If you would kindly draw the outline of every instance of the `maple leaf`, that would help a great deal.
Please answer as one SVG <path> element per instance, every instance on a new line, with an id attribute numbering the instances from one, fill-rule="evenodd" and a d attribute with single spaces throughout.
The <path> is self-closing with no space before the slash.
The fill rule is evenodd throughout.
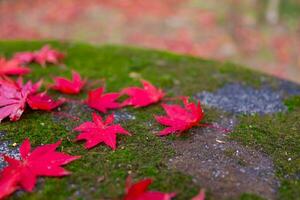
<path id="1" fill-rule="evenodd" d="M 132 180 L 130 176 L 126 179 L 126 193 L 123 199 L 126 200 L 170 200 L 177 194 L 173 193 L 165 193 L 154 191 L 148 191 L 148 187 L 153 183 L 152 179 L 145 179 L 138 182 L 134 184 L 132 184 Z"/>
<path id="2" fill-rule="evenodd" d="M 0 199 L 3 199 L 13 193 L 18 187 L 17 183 L 18 181 L 18 173 L 11 169 L 5 169 L 5 167 L 1 173 L 0 171 Z M 3 156 L 5 161 L 6 160 L 8 163 L 11 162 L 13 164 L 14 159 L 10 159 L 9 157 L 5 156 Z"/>
<path id="3" fill-rule="evenodd" d="M 35 58 L 35 54 L 32 52 L 17 52 L 19 53 L 15 53 L 13 57 L 13 60 L 17 60 L 19 63 L 26 64 L 33 62 Z"/>
<path id="4" fill-rule="evenodd" d="M 93 90 L 88 93 L 88 98 L 86 102 L 88 106 L 97 110 L 101 112 L 106 113 L 108 109 L 113 109 L 120 108 L 120 106 L 118 102 L 115 101 L 120 97 L 120 94 L 118 93 L 108 93 L 104 94 L 104 89 L 105 88 L 101 87 L 100 88 Z"/>
<path id="5" fill-rule="evenodd" d="M 65 176 L 71 174 L 61 167 L 81 157 L 78 156 L 73 156 L 63 153 L 56 151 L 56 148 L 61 144 L 61 140 L 53 144 L 48 144 L 38 147 L 31 151 L 31 145 L 29 139 L 25 139 L 20 147 L 20 151 L 21 159 L 19 160 L 5 156 L 3 156 L 5 160 L 8 164 L 0 173 L 0 199 L 4 198 L 13 193 L 17 189 L 21 188 L 27 191 L 32 191 L 35 185 L 37 177 L 41 176 L 56 177 L 60 177 Z"/>
<path id="6" fill-rule="evenodd" d="M 30 71 L 30 69 L 22 66 L 20 64 L 17 60 L 11 59 L 13 60 L 7 60 L 4 58 L 0 58 L 0 74 L 1 76 L 6 75 L 21 75 L 28 74 Z"/>
<path id="7" fill-rule="evenodd" d="M 28 96 L 27 101 L 28 105 L 34 110 L 39 110 L 50 111 L 55 108 L 59 106 L 65 102 L 65 99 L 62 98 L 55 101 L 49 96 L 44 92 L 40 93 L 31 95 Z"/>
<path id="8" fill-rule="evenodd" d="M 178 132 L 180 133 L 189 129 L 194 126 L 197 126 L 204 116 L 204 114 L 199 101 L 197 105 L 194 103 L 189 103 L 187 98 L 186 96 L 183 100 L 184 108 L 179 105 L 172 105 L 162 104 L 162 106 L 167 114 L 167 116 L 155 116 L 156 119 L 159 123 L 169 127 L 165 128 L 164 130 L 160 131 L 159 135 L 162 136 L 168 135 L 172 133 Z"/>
<path id="9" fill-rule="evenodd" d="M 125 94 L 129 96 L 129 98 L 125 100 L 122 104 L 122 106 L 133 106 L 136 108 L 143 107 L 159 102 L 165 95 L 165 93 L 160 89 L 155 87 L 150 83 L 148 81 L 142 80 L 143 88 L 135 87 L 131 87 L 123 89 L 121 92 L 122 95 Z"/>
<path id="10" fill-rule="evenodd" d="M 15 83 L 12 80 L 12 84 L 13 83 L 25 93 L 29 94 L 33 94 L 37 92 L 41 86 L 43 81 L 42 79 L 39 81 L 33 84 L 30 80 L 24 84 L 23 85 L 23 80 L 21 76 L 20 79 L 19 77 Z"/>
<path id="11" fill-rule="evenodd" d="M 126 135 L 130 135 L 131 134 L 120 126 L 122 125 L 117 124 L 113 124 L 114 120 L 114 116 L 113 114 L 108 116 L 105 121 L 103 121 L 101 116 L 100 116 L 95 113 L 93 113 L 93 122 L 86 122 L 82 124 L 74 129 L 76 131 L 83 132 L 76 137 L 77 140 L 86 140 L 85 149 L 89 149 L 103 142 L 114 150 L 116 149 L 116 141 L 117 133 Z"/>
<path id="12" fill-rule="evenodd" d="M 204 200 L 205 198 L 205 190 L 199 190 L 201 191 L 197 194 L 199 195 L 197 195 L 190 200 Z"/>
<path id="13" fill-rule="evenodd" d="M 10 80 L 5 80 L 7 81 L 1 80 L 0 83 L 0 123 L 4 118 L 9 117 L 11 121 L 15 121 L 18 120 L 24 111 L 26 104 L 28 96 L 29 95 L 35 93 L 39 88 L 41 84 L 41 81 L 34 84 L 33 85 L 31 81 L 28 81 L 24 86 L 21 78 L 17 80 L 19 81 L 15 82 L 14 82 Z"/>
<path id="14" fill-rule="evenodd" d="M 61 53 L 56 50 L 52 49 L 51 48 L 49 45 L 46 45 L 43 47 L 38 51 L 34 53 L 34 61 L 38 63 L 44 67 L 47 62 L 50 63 L 55 64 L 59 63 L 59 61 L 65 57 L 64 54 Z"/>
<path id="15" fill-rule="evenodd" d="M 55 77 L 54 80 L 55 82 L 53 86 L 52 85 L 52 89 L 57 90 L 63 93 L 70 94 L 78 94 L 84 85 L 85 83 L 85 81 L 81 79 L 80 74 L 74 71 L 72 73 L 72 80 L 69 80 L 62 77 Z"/>
<path id="16" fill-rule="evenodd" d="M 43 66 L 45 66 L 46 63 L 50 63 L 55 64 L 59 63 L 59 61 L 65 57 L 64 54 L 59 52 L 59 51 L 52 49 L 51 48 L 49 45 L 44 45 L 40 50 L 33 52 L 28 51 L 24 52 L 20 52 L 16 53 L 13 57 L 13 60 L 17 61 L 19 63 L 25 64 L 33 62 L 35 62 Z"/>

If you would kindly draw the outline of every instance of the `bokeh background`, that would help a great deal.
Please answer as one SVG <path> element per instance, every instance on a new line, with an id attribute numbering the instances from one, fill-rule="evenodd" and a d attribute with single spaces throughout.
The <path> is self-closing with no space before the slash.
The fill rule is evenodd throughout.
<path id="1" fill-rule="evenodd" d="M 300 82 L 300 0 L 47 0 L 0 0 L 0 39 L 56 39 L 72 41 L 88 42 L 94 44 L 105 44 L 109 43 L 130 45 L 160 49 L 186 54 L 225 61 L 229 60 L 238 63 L 287 79 Z"/>

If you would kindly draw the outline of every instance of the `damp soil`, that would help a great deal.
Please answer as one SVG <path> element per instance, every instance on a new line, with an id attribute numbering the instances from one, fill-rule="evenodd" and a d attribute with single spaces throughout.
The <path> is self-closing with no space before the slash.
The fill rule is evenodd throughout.
<path id="1" fill-rule="evenodd" d="M 279 182 L 276 178 L 273 162 L 266 154 L 242 145 L 234 141 L 227 139 L 227 133 L 221 132 L 217 129 L 211 128 L 198 128 L 190 131 L 188 136 L 183 139 L 178 138 L 170 144 L 175 150 L 175 156 L 167 161 L 167 167 L 178 170 L 193 177 L 195 182 L 201 186 L 208 189 L 212 194 L 215 199 L 228 199 L 237 198 L 244 193 L 251 193 L 256 194 L 267 199 L 276 199 L 276 193 L 279 186 Z M 236 121 L 234 118 L 222 117 L 220 126 L 226 127 L 228 129 L 232 129 Z"/>

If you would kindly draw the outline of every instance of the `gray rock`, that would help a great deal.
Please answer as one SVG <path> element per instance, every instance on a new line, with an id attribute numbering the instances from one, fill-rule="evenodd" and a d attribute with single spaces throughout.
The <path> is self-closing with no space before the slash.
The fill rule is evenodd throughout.
<path id="1" fill-rule="evenodd" d="M 238 84 L 227 84 L 222 88 L 213 93 L 207 92 L 205 91 L 197 94 L 196 98 L 200 99 L 203 104 L 212 107 L 218 108 L 227 112 L 238 114 L 256 114 L 254 113 L 263 114 L 267 114 L 279 112 L 283 112 L 287 110 L 286 106 L 282 103 L 282 97 L 279 92 L 274 91 L 268 87 L 264 87 L 260 89 L 255 89 L 251 87 Z"/>
<path id="2" fill-rule="evenodd" d="M 11 142 L 7 141 L 3 141 L 3 139 L 2 139 L 5 134 L 4 132 L 0 132 L 0 155 L 6 155 L 10 157 L 12 157 L 18 159 L 20 158 L 20 156 L 19 152 L 18 147 L 13 147 Z M 6 166 L 6 162 L 4 161 L 2 157 L 0 157 L 0 170 L 4 168 Z"/>

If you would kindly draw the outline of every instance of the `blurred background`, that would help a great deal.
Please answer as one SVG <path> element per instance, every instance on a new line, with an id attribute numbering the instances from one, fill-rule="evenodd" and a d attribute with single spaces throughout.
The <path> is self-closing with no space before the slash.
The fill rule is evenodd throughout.
<path id="1" fill-rule="evenodd" d="M 242 64 L 273 75 L 295 81 L 300 83 L 300 0 L 47 0 L 0 0 L 0 39 L 55 39 L 86 42 L 94 44 L 114 43 L 168 50 L 179 53 L 226 61 L 227 60 Z"/>

